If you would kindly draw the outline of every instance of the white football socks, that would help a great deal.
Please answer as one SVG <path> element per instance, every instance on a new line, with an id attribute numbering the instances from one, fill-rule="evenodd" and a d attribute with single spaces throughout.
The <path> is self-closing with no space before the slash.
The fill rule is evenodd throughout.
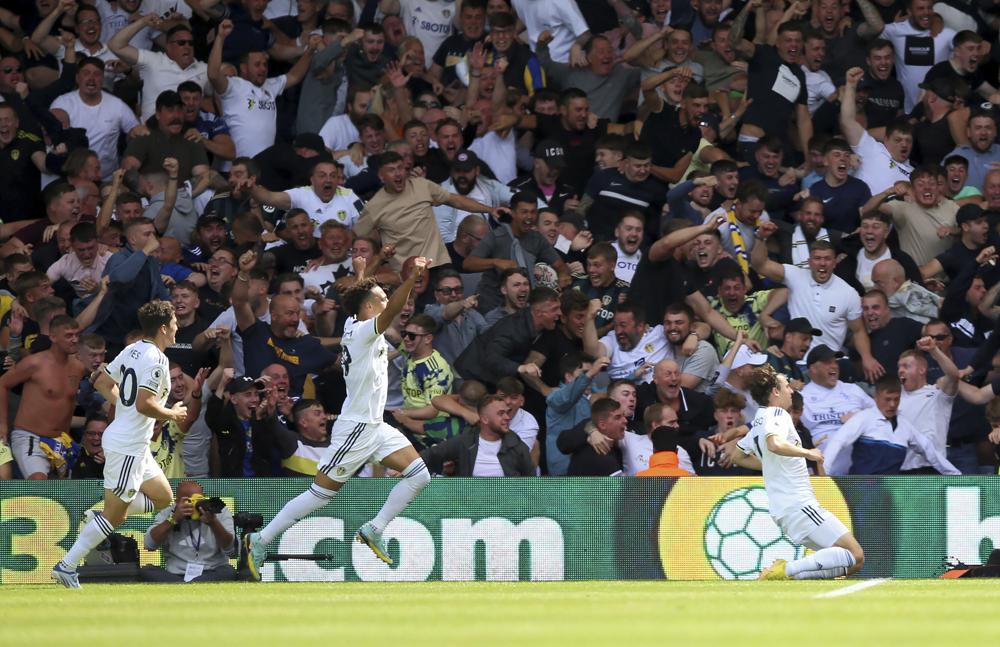
<path id="1" fill-rule="evenodd" d="M 270 543 L 273 539 L 303 518 L 327 504 L 335 495 L 337 491 L 323 488 L 313 482 L 307 490 L 287 503 L 275 517 L 259 533 L 260 537 L 264 544 Z"/>
<path id="2" fill-rule="evenodd" d="M 848 569 L 857 562 L 849 550 L 839 547 L 830 547 L 798 560 L 788 562 L 785 569 L 786 575 L 793 579 L 826 579 L 846 575 Z M 826 575 L 818 575 L 821 571 Z"/>
<path id="3" fill-rule="evenodd" d="M 430 482 L 431 478 L 425 464 L 422 459 L 416 458 L 402 473 L 402 478 L 393 488 L 381 509 L 374 519 L 370 522 L 380 534 L 387 525 L 406 508 Z"/>

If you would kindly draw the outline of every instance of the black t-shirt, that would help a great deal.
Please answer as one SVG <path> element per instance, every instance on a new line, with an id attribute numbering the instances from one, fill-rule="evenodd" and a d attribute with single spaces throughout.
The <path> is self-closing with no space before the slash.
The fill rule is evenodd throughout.
<path id="1" fill-rule="evenodd" d="M 664 103 L 663 107 L 658 112 L 652 113 L 647 117 L 640 136 L 640 141 L 650 146 L 652 153 L 652 161 L 655 165 L 665 167 L 673 167 L 685 155 L 696 151 L 701 139 L 701 131 L 698 126 L 690 124 L 681 125 L 681 114 L 679 109 Z"/>
<path id="2" fill-rule="evenodd" d="M 630 181 L 624 174 L 613 168 L 596 171 L 587 186 L 586 192 L 594 201 L 587 215 L 588 229 L 592 232 L 595 241 L 608 241 L 614 239 L 614 230 L 626 210 L 638 210 L 644 213 L 646 222 L 654 223 L 653 229 L 658 229 L 659 216 L 667 191 L 666 185 L 651 176 L 640 182 Z"/>
<path id="3" fill-rule="evenodd" d="M 964 75 L 954 69 L 948 59 L 936 64 L 927 72 L 924 81 L 928 83 L 937 78 L 944 78 L 952 82 L 956 89 L 964 87 L 967 91 L 964 97 L 967 105 L 974 105 L 981 102 L 975 90 L 988 81 L 981 65 L 974 72 Z"/>
<path id="4" fill-rule="evenodd" d="M 327 161 L 332 159 L 329 153 L 325 152 L 316 157 L 306 158 L 299 156 L 288 142 L 279 140 L 274 145 L 263 150 L 253 158 L 261 165 L 261 174 L 257 182 L 271 191 L 282 191 L 309 184 L 309 176 L 312 168 L 321 159 Z"/>
<path id="5" fill-rule="evenodd" d="M 545 208 L 553 210 L 560 214 L 563 212 L 565 202 L 573 197 L 582 195 L 574 187 L 562 182 L 557 182 L 550 197 L 544 194 L 531 173 L 529 173 L 517 178 L 509 184 L 514 193 L 522 191 L 529 191 L 535 194 L 539 201 L 539 209 Z"/>
<path id="6" fill-rule="evenodd" d="M 40 172 L 30 158 L 33 154 L 44 150 L 44 144 L 39 136 L 20 130 L 10 144 L 5 147 L 0 147 L 0 193 L 3 197 L 3 221 L 10 222 L 33 219 L 44 215 L 44 208 L 41 201 L 40 182 Z"/>
<path id="7" fill-rule="evenodd" d="M 974 263 L 982 247 L 973 250 L 968 248 L 960 240 L 947 250 L 936 257 L 942 266 L 949 279 L 953 279 L 959 275 L 965 268 Z"/>
<path id="8" fill-rule="evenodd" d="M 192 324 L 178 329 L 176 334 L 175 343 L 167 348 L 164 352 L 168 359 L 179 364 L 185 374 L 193 377 L 204 364 L 205 354 L 194 351 L 192 345 L 194 339 L 210 325 L 211 320 L 197 316 Z"/>
<path id="9" fill-rule="evenodd" d="M 335 361 L 336 355 L 321 345 L 318 339 L 311 335 L 289 338 L 280 338 L 273 335 L 269 324 L 257 320 L 250 328 L 237 330 L 243 339 L 244 351 L 245 374 L 254 377 L 260 376 L 262 370 L 272 363 L 282 364 L 290 375 L 290 395 L 297 396 L 301 395 L 305 379 L 308 374 L 320 373 Z"/>
<path id="10" fill-rule="evenodd" d="M 944 158 L 955 148 L 956 144 L 952 137 L 946 114 L 934 123 L 924 120 L 918 121 L 914 126 L 913 139 L 914 145 L 910 160 L 915 164 L 925 164 L 940 165 Z"/>
<path id="11" fill-rule="evenodd" d="M 890 373 L 897 364 L 900 355 L 903 351 L 914 348 L 916 341 L 922 337 L 922 324 L 910 318 L 894 316 L 886 327 L 873 331 L 869 335 L 871 342 L 871 352 L 874 357 Z"/>
<path id="12" fill-rule="evenodd" d="M 727 273 L 735 271 L 742 271 L 737 262 L 731 258 L 721 258 L 711 267 L 706 270 L 696 266 L 687 268 L 693 284 L 705 297 L 713 297 L 717 296 L 718 285 L 720 281 L 719 277 Z"/>
<path id="13" fill-rule="evenodd" d="M 684 437 L 693 437 L 708 430 L 716 424 L 714 418 L 714 404 L 712 398 L 704 394 L 689 389 L 681 388 L 681 395 L 682 410 L 678 412 L 678 420 Z M 660 401 L 657 395 L 655 383 L 647 383 L 638 386 L 636 392 L 636 412 L 644 412 L 647 407 Z"/>
<path id="14" fill-rule="evenodd" d="M 558 326 L 553 330 L 543 332 L 536 340 L 531 350 L 536 351 L 545 356 L 545 362 L 542 367 L 542 382 L 551 387 L 557 387 L 563 383 L 563 376 L 560 370 L 561 358 L 570 353 L 583 351 L 583 339 L 570 339 L 563 331 L 562 326 Z"/>
<path id="15" fill-rule="evenodd" d="M 433 56 L 433 63 L 443 68 L 442 81 L 446 85 L 456 80 L 455 67 L 465 56 L 468 51 L 485 37 L 485 34 L 478 39 L 474 40 L 467 39 L 460 31 L 456 31 L 442 42 Z"/>
<path id="16" fill-rule="evenodd" d="M 748 95 L 754 99 L 744 116 L 744 123 L 757 126 L 769 133 L 785 134 L 795 115 L 797 104 L 807 105 L 807 91 L 805 77 L 800 65 L 787 63 L 781 59 L 775 47 L 766 45 L 757 45 L 754 55 L 749 64 Z"/>
<path id="17" fill-rule="evenodd" d="M 207 284 L 198 289 L 198 295 L 200 300 L 200 304 L 197 310 L 197 315 L 202 318 L 206 319 L 210 322 L 215 320 L 221 313 L 230 307 L 229 294 L 231 290 L 230 286 L 224 287 L 222 292 L 218 293 Z"/>
<path id="18" fill-rule="evenodd" d="M 879 128 L 887 126 L 902 113 L 904 102 L 904 91 L 900 82 L 892 77 L 882 81 L 871 75 L 870 71 L 866 71 L 865 75 L 858 87 L 859 91 L 865 92 L 867 97 L 864 105 L 868 128 Z"/>
<path id="19" fill-rule="evenodd" d="M 671 257 L 662 262 L 652 262 L 647 253 L 641 258 L 630 286 L 630 300 L 643 304 L 646 310 L 646 321 L 650 326 L 661 325 L 666 307 L 673 303 L 680 302 L 697 289 L 687 269 Z"/>
<path id="20" fill-rule="evenodd" d="M 560 181 L 571 185 L 580 196 L 593 172 L 596 149 L 596 141 L 607 133 L 608 120 L 601 118 L 595 128 L 578 131 L 570 131 L 563 127 L 560 117 L 555 115 L 537 115 L 536 140 L 551 139 L 563 146 L 567 166 L 560 175 Z"/>
<path id="21" fill-rule="evenodd" d="M 267 251 L 275 256 L 276 263 L 275 270 L 277 274 L 287 273 L 291 272 L 298 273 L 302 273 L 305 269 L 309 261 L 320 257 L 323 254 L 316 244 L 312 248 L 305 250 L 301 250 L 291 244 L 287 244 L 273 248 Z"/>

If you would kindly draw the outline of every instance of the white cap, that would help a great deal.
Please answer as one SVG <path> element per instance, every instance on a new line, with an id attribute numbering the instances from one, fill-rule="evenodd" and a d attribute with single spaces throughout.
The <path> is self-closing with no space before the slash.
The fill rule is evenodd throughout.
<path id="1" fill-rule="evenodd" d="M 767 355 L 763 353 L 751 351 L 749 347 L 742 345 L 737 352 L 732 365 L 732 371 L 746 365 L 761 366 L 767 362 Z"/>

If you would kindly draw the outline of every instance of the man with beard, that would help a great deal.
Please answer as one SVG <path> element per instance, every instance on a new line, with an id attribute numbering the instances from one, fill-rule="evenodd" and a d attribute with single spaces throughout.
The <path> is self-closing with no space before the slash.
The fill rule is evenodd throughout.
<path id="1" fill-rule="evenodd" d="M 855 176 L 867 184 L 870 191 L 874 194 L 882 191 L 899 181 L 907 181 L 913 169 L 908 160 L 913 144 L 912 126 L 904 120 L 893 121 L 887 126 L 884 142 L 880 143 L 874 139 L 856 119 L 855 95 L 857 86 L 864 73 L 860 68 L 853 68 L 848 71 L 841 101 L 840 125 L 846 139 L 860 159 L 860 165 Z M 925 0 L 913 0 L 920 3 Z"/>
<path id="2" fill-rule="evenodd" d="M 652 367 L 671 353 L 670 346 L 664 333 L 662 325 L 648 326 L 643 305 L 634 301 L 627 301 L 618 306 L 614 314 L 613 329 L 600 339 L 598 356 L 605 356 L 609 358 L 608 375 L 612 380 L 628 380 L 639 383 L 650 383 L 653 379 Z M 585 342 L 597 338 L 596 328 L 592 319 L 586 323 Z M 591 344 L 584 344 L 589 349 Z"/>
<path id="3" fill-rule="evenodd" d="M 191 244 L 184 246 L 183 251 L 184 262 L 190 265 L 199 264 L 203 266 L 195 269 L 207 274 L 209 260 L 215 252 L 226 244 L 227 238 L 226 223 L 221 217 L 210 215 L 204 215 L 198 219 L 192 239 Z"/>
<path id="4" fill-rule="evenodd" d="M 501 273 L 508 268 L 523 267 L 531 272 L 537 263 L 544 263 L 554 268 L 559 275 L 560 284 L 566 287 L 571 281 L 568 268 L 549 243 L 535 228 L 537 216 L 536 197 L 528 192 L 519 192 L 511 198 L 511 214 L 508 222 L 501 222 L 499 227 L 491 230 L 466 258 L 463 267 L 465 272 L 481 272 L 478 309 L 484 314 L 503 302 L 499 289 Z"/>
<path id="5" fill-rule="evenodd" d="M 663 325 L 664 334 L 669 344 L 669 353 L 679 362 L 681 370 L 681 386 L 705 393 L 709 387 L 719 364 L 718 356 L 714 348 L 706 341 L 699 340 L 696 349 L 687 356 L 682 349 L 689 336 L 697 335 L 692 328 L 694 321 L 694 312 L 687 304 L 679 303 L 668 306 L 664 314 Z"/>
<path id="6" fill-rule="evenodd" d="M 922 324 L 908 317 L 895 315 L 890 308 L 887 295 L 879 289 L 871 289 L 862 298 L 862 307 L 866 328 L 871 339 L 872 353 L 883 366 L 890 366 L 905 351 L 913 348 L 922 334 Z"/>
<path id="7" fill-rule="evenodd" d="M 969 162 L 967 184 L 976 187 L 984 187 L 987 171 L 1000 165 L 1000 144 L 996 144 L 997 134 L 997 126 L 994 113 L 979 110 L 972 112 L 969 118 L 966 131 L 969 143 L 955 149 L 949 155 L 959 155 Z"/>
<path id="8" fill-rule="evenodd" d="M 801 422 L 810 431 L 815 447 L 822 450 L 829 437 L 834 437 L 844 423 L 857 412 L 874 406 L 874 401 L 859 386 L 839 381 L 840 371 L 837 359 L 839 355 L 824 344 L 819 344 L 812 349 L 807 356 L 806 363 L 811 381 L 801 391 L 804 401 L 804 407 Z"/>
<path id="9" fill-rule="evenodd" d="M 832 244 L 826 241 L 816 241 L 811 245 L 809 270 L 789 265 L 776 263 L 767 257 L 765 241 L 775 232 L 777 226 L 772 223 L 763 223 L 758 233 L 758 241 L 754 246 L 751 259 L 754 269 L 763 276 L 777 282 L 783 282 L 789 289 L 789 311 L 792 317 L 805 317 L 824 333 L 814 341 L 840 349 L 843 345 L 849 328 L 852 333 L 854 346 L 862 357 L 865 375 L 872 382 L 886 371 L 871 354 L 870 341 L 864 327 L 859 296 L 847 283 L 832 273 L 836 264 L 836 254 Z"/>
<path id="10" fill-rule="evenodd" d="M 895 61 L 897 76 L 905 91 L 904 113 L 909 114 L 917 104 L 920 96 L 919 84 L 923 81 L 934 65 L 947 59 L 952 49 L 952 44 L 956 34 L 952 29 L 945 27 L 935 34 L 932 29 L 932 20 L 934 15 L 933 0 L 908 0 L 906 20 L 887 24 L 880 35 L 891 42 L 895 50 Z"/>
<path id="11" fill-rule="evenodd" d="M 516 192 L 530 191 L 537 196 L 538 209 L 548 209 L 558 214 L 575 209 L 580 205 L 578 190 L 561 179 L 567 165 L 565 151 L 561 145 L 551 140 L 543 140 L 536 145 L 533 154 L 531 173 L 524 175 L 510 184 L 512 190 Z"/>
<path id="12" fill-rule="evenodd" d="M 276 263 L 275 270 L 278 275 L 290 272 L 301 273 L 305 270 L 310 261 L 319 257 L 323 254 L 318 245 L 317 239 L 314 235 L 314 227 L 308 213 L 301 209 L 292 209 L 285 215 L 284 224 L 285 244 L 268 250 L 275 258 Z"/>
<path id="13" fill-rule="evenodd" d="M 868 186 L 861 180 L 850 175 L 850 166 L 851 148 L 847 141 L 839 137 L 830 139 L 823 147 L 823 154 L 825 169 L 823 176 L 809 187 L 807 194 L 820 200 L 823 221 L 830 230 L 847 233 L 854 232 L 858 228 L 861 210 L 871 196 Z"/>
<path id="14" fill-rule="evenodd" d="M 201 110 L 204 95 L 202 87 L 192 81 L 185 81 L 178 86 L 178 91 L 183 103 L 184 138 L 199 144 L 215 159 L 230 161 L 236 157 L 236 149 L 228 126 L 225 119 L 212 113 Z"/>
<path id="15" fill-rule="evenodd" d="M 181 83 L 189 80 L 197 83 L 204 88 L 208 83 L 208 69 L 206 64 L 194 59 L 194 36 L 186 23 L 177 25 L 166 31 L 164 52 L 155 52 L 135 47 L 128 43 L 140 32 L 147 28 L 156 28 L 162 19 L 155 13 L 150 13 L 134 21 L 113 35 L 107 43 L 109 48 L 125 63 L 136 68 L 143 83 L 141 118 L 144 122 L 160 108 L 157 104 L 162 93 L 166 91 L 173 91 Z"/>
<path id="16" fill-rule="evenodd" d="M 77 90 L 60 96 L 51 104 L 50 110 L 63 125 L 85 130 L 90 149 L 96 152 L 99 158 L 104 183 L 109 181 L 114 170 L 118 169 L 118 138 L 123 133 L 131 135 L 138 132 L 139 124 L 132 111 L 125 103 L 113 95 L 103 91 L 104 62 L 100 58 L 86 57 L 78 62 L 76 78 Z"/>
<path id="17" fill-rule="evenodd" d="M 757 343 L 762 349 L 769 345 L 769 331 L 779 328 L 781 324 L 773 319 L 771 315 L 787 302 L 788 291 L 784 288 L 757 291 L 748 297 L 745 277 L 737 267 L 732 265 L 718 273 L 718 296 L 708 299 L 713 308 L 720 313 L 735 330 L 742 331 L 747 339 Z M 715 344 L 720 355 L 727 353 L 733 341 L 715 332 Z M 747 419 L 753 419 L 748 414 Z"/>
<path id="18" fill-rule="evenodd" d="M 662 209 L 665 186 L 650 174 L 652 153 L 647 145 L 635 142 L 627 147 L 623 162 L 618 169 L 608 169 L 595 173 L 589 182 L 584 196 L 577 211 L 588 219 L 589 228 L 596 240 L 604 241 L 613 238 L 613 233 L 624 210 L 639 208 L 650 223 L 655 223 Z"/>
<path id="19" fill-rule="evenodd" d="M 799 317 L 788 322 L 784 327 L 784 332 L 781 346 L 768 348 L 768 363 L 778 372 L 785 375 L 793 389 L 801 391 L 805 383 L 805 378 L 799 365 L 804 359 L 812 343 L 813 338 L 822 335 L 822 331 L 814 328 L 807 318 Z"/>
<path id="20" fill-rule="evenodd" d="M 952 281 L 972 263 L 981 264 L 987 261 L 991 255 L 990 251 L 986 252 L 989 233 L 989 225 L 985 212 L 978 204 L 965 204 L 956 211 L 956 221 L 961 231 L 961 237 L 947 250 L 936 257 L 920 268 L 922 279 L 931 279 L 943 272 Z M 995 249 L 991 245 L 990 250 L 995 253 Z"/>
<path id="21" fill-rule="evenodd" d="M 367 114 L 372 98 L 371 86 L 359 83 L 350 87 L 347 93 L 347 111 L 343 114 L 330 117 L 320 130 L 319 134 L 327 148 L 331 150 L 347 150 L 352 143 L 359 141 L 359 132 L 357 125 L 363 117 Z"/>
<path id="22" fill-rule="evenodd" d="M 645 220 L 639 211 L 625 211 L 614 230 L 614 239 L 611 244 L 618 255 L 615 266 L 615 277 L 629 284 L 642 257 L 641 245 L 643 241 L 644 227 Z"/>
<path id="23" fill-rule="evenodd" d="M 208 263 L 207 280 L 206 285 L 199 289 L 198 295 L 201 302 L 199 309 L 199 315 L 209 320 L 213 320 L 229 306 L 229 291 L 237 274 L 237 257 L 235 251 L 229 248 L 221 248 L 214 251 Z"/>
<path id="24" fill-rule="evenodd" d="M 246 51 L 241 54 L 238 68 L 240 76 L 229 78 L 222 71 L 223 50 L 225 42 L 234 29 L 233 21 L 226 19 L 221 22 L 208 60 L 208 77 L 220 101 L 223 113 L 231 130 L 237 155 L 252 157 L 274 144 L 277 127 L 277 99 L 284 92 L 300 83 L 307 72 L 317 45 L 312 40 L 294 66 L 286 74 L 267 78 L 269 57 L 267 51 Z"/>
<path id="25" fill-rule="evenodd" d="M 462 150 L 455 157 L 451 165 L 450 178 L 441 185 L 443 189 L 472 199 L 496 208 L 509 203 L 514 193 L 510 188 L 497 180 L 481 176 L 479 159 L 472 150 Z M 435 217 L 443 240 L 448 244 L 456 239 L 458 224 L 471 214 L 447 205 L 439 205 L 434 208 Z"/>
<path id="26" fill-rule="evenodd" d="M 271 316 L 270 324 L 260 321 L 251 306 L 249 296 L 250 271 L 256 266 L 257 256 L 253 251 L 248 251 L 239 258 L 239 271 L 231 296 L 237 323 L 237 330 L 244 343 L 246 375 L 258 375 L 266 366 L 276 363 L 283 365 L 288 370 L 290 381 L 290 395 L 301 396 L 306 375 L 320 373 L 330 368 L 337 357 L 324 347 L 316 337 L 300 334 L 301 304 L 293 297 L 280 294 L 271 300 L 269 308 Z"/>
<path id="27" fill-rule="evenodd" d="M 839 248 L 842 235 L 840 231 L 830 231 L 823 226 L 825 221 L 824 205 L 820 198 L 810 195 L 801 202 L 794 216 L 795 225 L 782 221 L 777 222 L 779 229 L 772 239 L 778 246 L 781 262 L 808 268 L 809 246 L 818 239 L 830 241 Z"/>
<path id="28" fill-rule="evenodd" d="M 598 336 L 602 336 L 611 330 L 613 324 L 614 314 L 617 306 L 626 300 L 629 284 L 615 277 L 616 252 L 609 242 L 599 242 L 591 246 L 587 252 L 586 277 L 577 279 L 573 285 L 573 289 L 579 290 L 591 300 L 599 301 L 601 306 L 595 316 Z"/>
<path id="29" fill-rule="evenodd" d="M 853 67 L 865 67 L 865 76 L 856 89 L 862 96 L 866 128 L 870 135 L 878 141 L 884 141 L 886 134 L 885 130 L 888 125 L 903 116 L 904 89 L 893 73 L 894 69 L 894 48 L 892 43 L 882 38 L 876 38 L 867 46 L 867 56 L 863 65 Z"/>
<path id="30" fill-rule="evenodd" d="M 898 230 L 901 249 L 911 255 L 918 266 L 925 265 L 951 246 L 951 236 L 958 230 L 955 219 L 959 206 L 953 201 L 942 197 L 938 176 L 941 167 L 927 165 L 913 171 L 910 184 L 891 187 L 873 196 L 866 206 L 865 211 L 877 210 L 892 217 L 894 226 Z M 886 200 L 890 195 L 900 197 L 911 196 L 913 200 Z"/>
<path id="31" fill-rule="evenodd" d="M 504 303 L 485 313 L 484 317 L 487 327 L 491 327 L 505 317 L 512 315 L 526 308 L 531 287 L 528 271 L 523 268 L 517 267 L 504 270 L 500 278 L 500 291 L 504 299 Z"/>
<path id="32" fill-rule="evenodd" d="M 318 236 L 322 223 L 332 221 L 351 229 L 357 221 L 364 205 L 354 192 L 341 186 L 343 176 L 340 167 L 336 162 L 321 160 L 314 164 L 309 180 L 311 186 L 295 188 L 280 192 L 270 191 L 257 184 L 257 179 L 253 177 L 248 178 L 247 183 L 255 200 L 281 210 L 302 209 L 307 213 L 314 223 L 314 235 Z"/>
<path id="33" fill-rule="evenodd" d="M 873 269 L 880 261 L 892 259 L 897 260 L 903 266 L 907 279 L 914 281 L 921 281 L 921 272 L 911 257 L 889 241 L 889 236 L 891 224 L 888 216 L 876 211 L 865 214 L 861 221 L 859 236 L 862 247 L 856 252 L 848 252 L 837 265 L 835 273 L 858 291 L 862 295 L 875 285 L 872 276 Z"/>
<path id="34" fill-rule="evenodd" d="M 164 160 L 168 158 L 177 159 L 179 168 L 177 175 L 180 182 L 201 178 L 209 172 L 208 159 L 204 148 L 198 144 L 185 138 L 183 134 L 183 103 L 178 93 L 172 90 L 168 90 L 161 93 L 155 100 L 155 116 L 148 135 L 131 139 L 126 147 L 121 168 L 143 172 L 155 171 L 162 168 Z"/>
<path id="35" fill-rule="evenodd" d="M 77 388 L 85 372 L 82 362 L 76 357 L 79 332 L 79 326 L 73 318 L 63 315 L 52 320 L 49 330 L 52 345 L 50 349 L 30 355 L 18 362 L 0 378 L 0 439 L 5 445 L 9 439 L 11 449 L 24 479 L 47 480 L 50 474 L 55 472 L 59 458 L 54 460 L 49 456 L 58 456 L 68 450 L 68 441 L 62 440 L 69 429 L 74 408 Z M 23 389 L 12 431 L 9 426 L 8 395 L 10 390 L 22 385 Z"/>

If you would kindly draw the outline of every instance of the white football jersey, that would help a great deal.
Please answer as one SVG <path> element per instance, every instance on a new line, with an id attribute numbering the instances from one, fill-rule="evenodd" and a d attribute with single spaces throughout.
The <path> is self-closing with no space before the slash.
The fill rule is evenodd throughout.
<path id="1" fill-rule="evenodd" d="M 118 384 L 119 398 L 115 405 L 115 418 L 103 433 L 102 444 L 104 449 L 128 455 L 141 456 L 147 451 L 153 434 L 155 420 L 138 412 L 135 406 L 140 388 L 151 392 L 161 406 L 165 404 L 171 388 L 168 359 L 156 345 L 149 341 L 141 340 L 126 347 L 105 367 L 106 373 Z"/>
<path id="2" fill-rule="evenodd" d="M 770 515 L 777 520 L 790 511 L 799 509 L 816 501 L 809 479 L 809 474 L 805 458 L 781 456 L 771 452 L 766 443 L 767 437 L 773 435 L 785 440 L 789 443 L 801 447 L 801 440 L 789 413 L 781 407 L 760 407 L 753 423 L 750 432 L 736 443 L 744 453 L 756 456 L 761 459 L 765 489 L 768 495 Z"/>
<path id="3" fill-rule="evenodd" d="M 343 354 L 342 363 L 346 386 L 346 396 L 339 419 L 360 423 L 382 423 L 387 396 L 388 380 L 387 374 L 388 364 L 388 345 L 382 334 L 376 331 L 376 318 L 360 321 L 351 316 L 345 322 L 341 345 Z"/>
<path id="4" fill-rule="evenodd" d="M 632 350 L 626 351 L 621 348 L 614 330 L 606 334 L 600 341 L 609 356 L 608 376 L 612 379 L 627 379 L 631 380 L 634 373 L 639 367 L 646 363 L 654 365 L 664 358 L 673 358 L 673 351 L 663 331 L 662 325 L 656 325 L 647 331 Z M 642 383 L 652 383 L 653 370 L 647 370 L 637 382 Z"/>

